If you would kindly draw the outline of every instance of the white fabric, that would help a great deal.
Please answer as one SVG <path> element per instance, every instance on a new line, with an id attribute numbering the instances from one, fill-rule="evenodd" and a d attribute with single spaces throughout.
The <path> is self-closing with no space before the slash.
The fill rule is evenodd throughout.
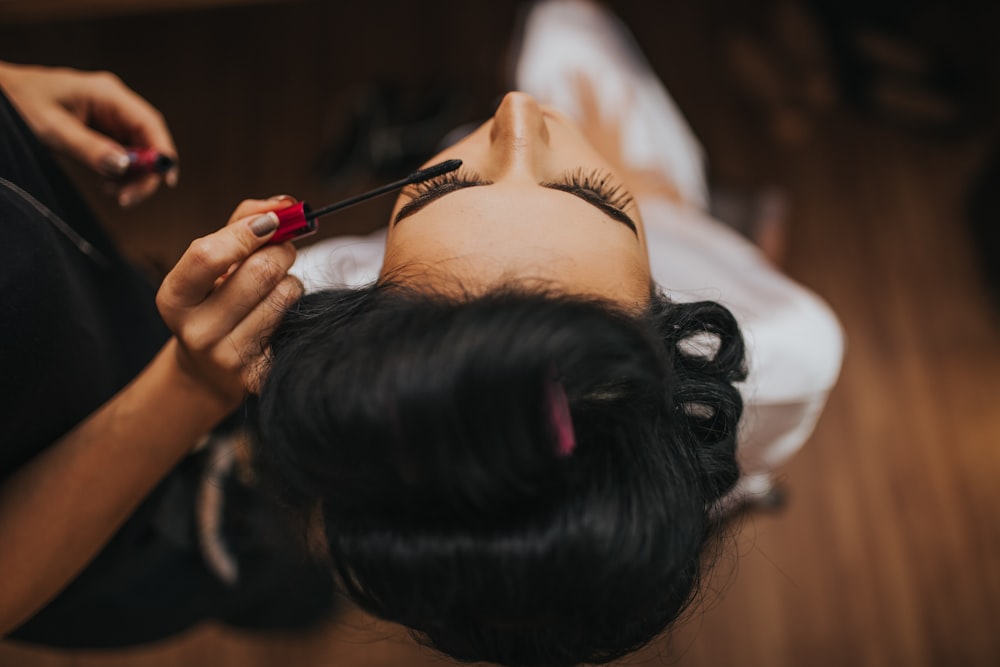
<path id="1" fill-rule="evenodd" d="M 631 35 L 620 21 L 601 6 L 580 0 L 552 0 L 535 4 L 526 17 L 520 50 L 515 67 L 516 88 L 574 118 L 580 119 L 582 106 L 578 96 L 578 78 L 589 80 L 596 94 L 602 117 L 618 124 L 622 134 L 622 161 L 639 171 L 650 170 L 660 171 L 677 190 L 684 200 L 702 208 L 707 208 L 707 191 L 703 163 L 703 150 L 678 109 L 648 64 Z M 656 132 L 648 131 L 654 125 Z"/>
<path id="2" fill-rule="evenodd" d="M 624 109 L 616 116 L 627 125 L 636 147 L 631 154 L 644 167 L 657 167 L 689 203 L 681 206 L 665 198 L 640 198 L 636 200 L 644 220 L 654 280 L 676 301 L 716 300 L 734 312 L 748 344 L 749 379 L 739 387 L 747 405 L 740 427 L 740 456 L 744 474 L 738 493 L 749 496 L 765 493 L 770 487 L 769 473 L 800 448 L 810 435 L 839 373 L 844 343 L 841 329 L 833 313 L 818 297 L 776 271 L 750 242 L 704 213 L 704 170 L 701 149 L 680 113 L 633 46 L 623 26 L 595 5 L 579 0 L 552 0 L 536 5 L 527 20 L 517 71 L 519 88 L 572 116 L 580 111 L 568 89 L 560 84 L 585 61 L 594 87 L 603 95 L 605 90 L 616 90 L 636 108 Z M 377 279 L 384 251 L 385 231 L 381 230 L 367 237 L 343 237 L 324 241 L 301 251 L 292 272 L 312 291 L 326 287 L 359 287 Z"/>
<path id="3" fill-rule="evenodd" d="M 748 476 L 773 470 L 802 446 L 814 427 L 839 372 L 843 350 L 843 335 L 836 317 L 821 299 L 776 271 L 750 242 L 693 207 L 679 206 L 665 199 L 638 200 L 644 218 L 654 279 L 674 301 L 713 300 L 732 310 L 747 342 L 749 377 L 740 387 L 746 406 L 740 432 L 740 457 L 744 472 Z M 747 492 L 752 494 L 750 479 L 744 482 Z"/>

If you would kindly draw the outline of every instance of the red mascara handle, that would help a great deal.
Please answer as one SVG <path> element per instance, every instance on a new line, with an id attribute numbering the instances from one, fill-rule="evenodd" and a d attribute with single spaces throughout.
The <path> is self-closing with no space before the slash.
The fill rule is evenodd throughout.
<path id="1" fill-rule="evenodd" d="M 269 242 L 270 244 L 279 243 L 313 234 L 319 229 L 316 220 L 307 220 L 306 216 L 312 211 L 304 201 L 300 201 L 290 207 L 275 212 L 279 220 L 279 226 Z"/>
<path id="2" fill-rule="evenodd" d="M 157 173 L 162 175 L 169 171 L 176 163 L 174 159 L 161 153 L 155 149 L 151 148 L 131 147 L 126 150 L 129 164 L 124 176 L 131 176 L 139 174 Z"/>

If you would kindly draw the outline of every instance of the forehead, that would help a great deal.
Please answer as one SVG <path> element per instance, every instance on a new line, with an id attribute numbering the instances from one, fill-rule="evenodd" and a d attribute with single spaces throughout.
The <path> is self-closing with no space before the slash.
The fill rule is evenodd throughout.
<path id="1" fill-rule="evenodd" d="M 436 290 L 446 288 L 449 281 L 462 290 L 481 291 L 500 283 L 512 281 L 541 281 L 555 289 L 634 303 L 648 297 L 649 276 L 643 260 L 645 251 L 631 229 L 575 196 L 529 183 L 519 184 L 499 183 L 488 186 L 469 187 L 446 195 L 395 225 L 389 233 L 384 270 L 398 272 L 404 281 L 429 281 Z"/>

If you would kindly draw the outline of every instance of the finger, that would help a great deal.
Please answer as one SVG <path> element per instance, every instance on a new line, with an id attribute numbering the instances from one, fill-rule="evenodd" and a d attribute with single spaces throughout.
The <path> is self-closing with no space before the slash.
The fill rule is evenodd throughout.
<path id="1" fill-rule="evenodd" d="M 289 195 L 282 194 L 274 196 L 270 198 L 261 200 L 255 199 L 247 199 L 242 201 L 233 212 L 227 224 L 231 224 L 241 219 L 249 216 L 272 211 L 280 210 L 294 204 L 297 200 Z"/>
<path id="2" fill-rule="evenodd" d="M 129 166 L 129 160 L 125 150 L 119 143 L 107 136 L 89 128 L 71 113 L 61 108 L 55 108 L 50 111 L 52 116 L 46 123 L 47 131 L 45 139 L 54 149 L 76 159 L 98 173 L 112 178 L 122 176 Z"/>
<path id="3" fill-rule="evenodd" d="M 213 289 L 216 279 L 222 275 L 235 263 L 241 262 L 266 243 L 277 228 L 278 218 L 273 212 L 248 217 L 192 242 L 173 269 L 165 278 L 157 295 L 157 304 L 165 319 L 169 318 L 179 310 L 189 309 L 203 302 Z"/>
<path id="4" fill-rule="evenodd" d="M 244 384 L 249 391 L 256 393 L 263 381 L 268 338 L 280 322 L 288 308 L 300 299 L 304 291 L 302 284 L 295 276 L 286 276 L 258 306 L 246 316 L 232 332 L 231 337 L 243 346 Z"/>
<path id="5" fill-rule="evenodd" d="M 161 153 L 175 159 L 177 155 L 176 147 L 162 114 L 146 100 L 126 86 L 116 75 L 104 72 L 98 72 L 93 75 L 92 90 L 92 117 L 95 124 L 102 129 L 114 132 L 125 133 L 120 138 L 134 145 L 155 149 Z"/>
<path id="6" fill-rule="evenodd" d="M 175 188 L 179 181 L 179 163 L 175 157 L 174 165 L 168 170 L 164 176 L 164 181 L 169 188 Z"/>
<path id="7" fill-rule="evenodd" d="M 213 317 L 200 317 L 201 329 L 190 334 L 200 340 L 218 340 L 230 332 L 271 293 L 274 288 L 285 279 L 295 257 L 295 250 L 290 243 L 262 248 L 250 256 L 198 307 L 198 312 L 211 311 Z"/>
<path id="8" fill-rule="evenodd" d="M 270 291 L 264 299 L 233 328 L 230 338 L 241 344 L 244 350 L 255 355 L 263 353 L 268 337 L 281 320 L 288 309 L 301 298 L 304 292 L 303 284 L 294 276 L 288 275 Z"/>
<path id="9" fill-rule="evenodd" d="M 253 199 L 243 200 L 237 207 L 227 224 L 231 224 L 251 215 L 255 215 L 273 210 L 278 211 L 298 201 L 293 196 L 281 194 L 271 197 L 265 200 L 257 200 Z M 215 281 L 218 287 L 232 273 L 239 267 L 239 261 L 230 266 L 226 273 Z"/>
<path id="10" fill-rule="evenodd" d="M 90 101 L 91 122 L 98 128 L 111 134 L 126 145 L 154 149 L 174 160 L 174 165 L 162 177 L 169 187 L 175 187 L 179 178 L 179 156 L 173 139 L 162 114 L 146 100 L 126 86 L 116 75 L 108 72 L 96 72 L 91 75 L 91 85 L 88 94 Z"/>
<path id="11" fill-rule="evenodd" d="M 244 385 L 259 364 L 266 348 L 266 340 L 280 320 L 284 313 L 302 294 L 302 284 L 293 277 L 289 276 L 276 286 L 232 330 L 228 331 L 210 345 L 210 353 L 214 364 L 220 367 L 235 370 L 242 370 Z"/>
<path id="12" fill-rule="evenodd" d="M 589 78 L 581 72 L 572 79 L 575 86 L 584 118 L 601 118 L 600 106 L 597 95 Z"/>
<path id="13" fill-rule="evenodd" d="M 119 185 L 117 195 L 117 200 L 120 207 L 126 208 L 137 204 L 151 196 L 158 188 L 162 179 L 158 174 L 152 173 L 150 174 L 144 174 L 134 179 L 131 179 Z"/>

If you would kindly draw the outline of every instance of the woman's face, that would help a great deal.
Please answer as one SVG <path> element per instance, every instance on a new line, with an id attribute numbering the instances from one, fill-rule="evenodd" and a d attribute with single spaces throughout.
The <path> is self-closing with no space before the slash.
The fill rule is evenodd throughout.
<path id="1" fill-rule="evenodd" d="M 606 160 L 598 154 L 569 119 L 551 109 L 540 107 L 533 98 L 520 92 L 505 95 L 493 118 L 460 142 L 431 159 L 425 166 L 456 157 L 464 161 L 461 169 L 422 186 L 405 189 L 395 204 L 389 230 L 383 272 L 416 289 L 424 286 L 446 293 L 479 293 L 504 282 L 536 284 L 566 293 L 600 297 L 631 307 L 648 301 L 650 274 L 643 223 L 634 202 Z"/>

